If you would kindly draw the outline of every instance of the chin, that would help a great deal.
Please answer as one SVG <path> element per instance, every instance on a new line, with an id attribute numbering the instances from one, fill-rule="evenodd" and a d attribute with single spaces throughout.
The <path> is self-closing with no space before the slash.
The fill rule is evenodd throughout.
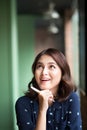
<path id="1" fill-rule="evenodd" d="M 49 86 L 50 85 L 45 86 L 47 85 L 41 85 L 40 88 L 42 90 L 46 90 L 51 88 L 47 86 Z"/>

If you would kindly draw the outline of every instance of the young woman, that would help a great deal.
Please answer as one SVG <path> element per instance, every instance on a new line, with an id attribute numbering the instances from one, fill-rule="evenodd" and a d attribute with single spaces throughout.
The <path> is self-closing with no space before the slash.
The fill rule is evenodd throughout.
<path id="1" fill-rule="evenodd" d="M 15 106 L 16 110 L 17 123 L 19 130 L 82 130 L 82 125 L 80 108 L 80 104 L 79 97 L 76 93 L 75 91 L 75 87 L 72 80 L 69 66 L 64 55 L 58 50 L 53 48 L 49 48 L 49 49 L 44 50 L 37 55 L 32 66 L 33 77 L 31 81 L 29 82 L 28 86 L 28 90 L 24 96 L 20 97 L 17 101 Z M 35 92 L 35 91 L 31 89 L 32 87 L 30 86 L 32 86 L 39 90 Z"/>

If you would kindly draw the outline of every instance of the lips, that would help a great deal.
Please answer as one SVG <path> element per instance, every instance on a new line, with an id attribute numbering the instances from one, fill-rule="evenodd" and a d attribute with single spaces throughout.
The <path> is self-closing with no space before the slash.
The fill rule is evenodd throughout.
<path id="1" fill-rule="evenodd" d="M 40 80 L 43 81 L 50 81 L 48 80 Z"/>
<path id="2" fill-rule="evenodd" d="M 42 81 L 49 81 L 51 79 L 39 79 Z"/>

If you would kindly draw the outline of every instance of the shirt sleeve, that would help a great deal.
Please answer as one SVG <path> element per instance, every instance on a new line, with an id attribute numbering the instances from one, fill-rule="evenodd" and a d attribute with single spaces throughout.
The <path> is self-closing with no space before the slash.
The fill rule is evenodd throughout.
<path id="1" fill-rule="evenodd" d="M 15 107 L 16 113 L 17 123 L 19 130 L 33 130 L 34 129 L 34 125 L 32 119 L 32 113 L 31 109 L 32 111 L 30 103 L 28 98 L 24 97 L 19 98 L 16 102 Z"/>
<path id="2" fill-rule="evenodd" d="M 80 105 L 80 99 L 78 95 L 74 92 L 73 92 L 70 97 L 69 99 L 69 103 L 68 114 L 67 124 L 70 129 L 71 130 L 82 130 L 82 122 L 81 118 Z"/>

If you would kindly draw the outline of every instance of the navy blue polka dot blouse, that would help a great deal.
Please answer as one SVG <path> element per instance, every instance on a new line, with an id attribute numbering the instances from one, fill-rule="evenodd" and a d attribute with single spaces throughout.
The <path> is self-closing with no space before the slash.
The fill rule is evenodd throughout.
<path id="1" fill-rule="evenodd" d="M 47 113 L 46 130 L 82 130 L 82 124 L 80 108 L 80 103 L 79 96 L 74 92 L 73 91 L 66 101 L 60 102 L 57 101 L 53 102 L 53 104 L 48 108 Z M 34 130 L 36 123 L 38 112 L 38 104 L 37 100 L 32 100 L 28 97 L 27 96 L 23 96 L 19 98 L 16 102 L 15 107 L 16 111 L 17 123 L 19 130 Z"/>

